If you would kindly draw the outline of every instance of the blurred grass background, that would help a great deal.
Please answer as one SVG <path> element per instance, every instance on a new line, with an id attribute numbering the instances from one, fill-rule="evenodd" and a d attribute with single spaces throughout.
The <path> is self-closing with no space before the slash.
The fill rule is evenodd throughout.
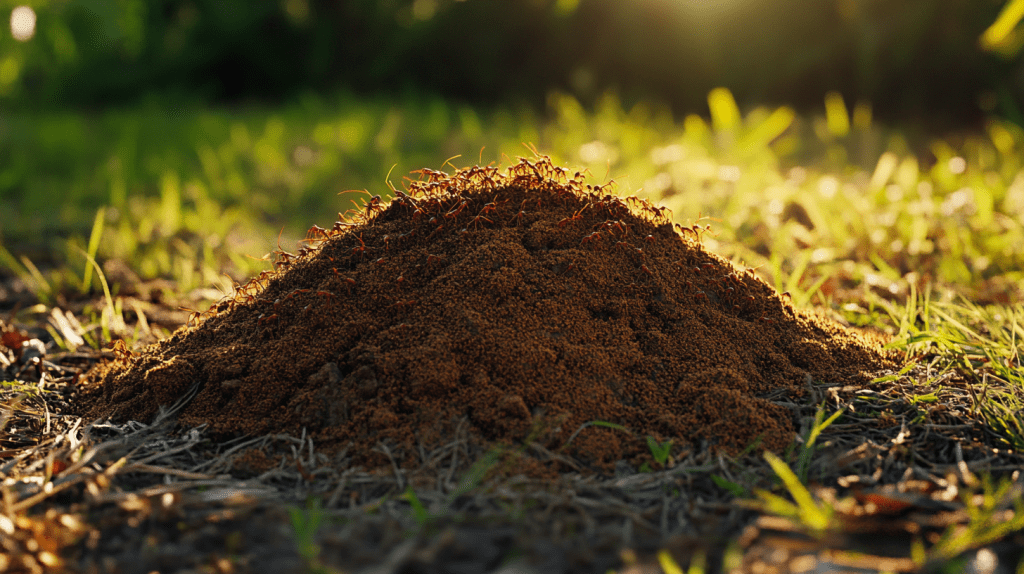
<path id="1" fill-rule="evenodd" d="M 0 273 L 17 274 L 42 292 L 89 289 L 84 252 L 127 262 L 142 278 L 171 277 L 182 291 L 231 284 L 268 265 L 258 258 L 280 244 L 289 250 L 311 224 L 326 225 L 352 206 L 354 188 L 383 194 L 388 170 L 394 183 L 413 168 L 438 166 L 450 156 L 458 167 L 528 154 L 522 143 L 532 143 L 558 162 L 589 168 L 595 179 L 615 178 L 621 192 L 645 195 L 668 205 L 683 224 L 703 215 L 718 218 L 712 250 L 754 267 L 804 304 L 904 297 L 910 285 L 941 284 L 983 302 L 1020 302 L 1024 230 L 1021 110 L 1024 79 L 1015 1 L 855 0 L 748 2 L 565 0 L 335 0 L 233 1 L 52 0 L 0 3 L 12 17 L 0 44 Z M 32 34 L 19 37 L 16 14 L 23 22 L 31 8 Z"/>

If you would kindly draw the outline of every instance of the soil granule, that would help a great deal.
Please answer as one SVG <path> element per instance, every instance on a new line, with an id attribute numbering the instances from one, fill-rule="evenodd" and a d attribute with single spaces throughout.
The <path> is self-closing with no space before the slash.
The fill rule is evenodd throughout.
<path id="1" fill-rule="evenodd" d="M 170 337 L 135 354 L 121 346 L 118 358 L 84 378 L 81 406 L 83 416 L 146 421 L 198 383 L 200 391 L 178 416 L 182 425 L 206 425 L 218 437 L 279 432 L 308 433 L 322 453 L 346 448 L 355 463 L 372 468 L 392 464 L 379 446 L 382 440 L 399 465 L 415 465 L 428 449 L 450 442 L 458 425 L 465 423 L 481 445 L 536 443 L 594 469 L 608 470 L 617 460 L 639 460 L 648 450 L 643 437 L 734 453 L 759 440 L 760 447 L 780 452 L 795 435 L 789 411 L 759 396 L 800 396 L 809 382 L 859 383 L 891 364 L 878 342 L 811 313 L 797 310 L 750 270 L 741 270 L 701 247 L 702 227 L 672 225 L 665 210 L 641 199 L 618 197 L 543 158 L 519 161 L 502 172 L 493 167 L 472 167 L 449 174 L 425 169 L 387 204 L 375 197 L 327 230 L 314 226 L 297 255 L 279 251 L 274 271 L 266 271 Z M 592 420 L 620 424 L 633 434 L 598 424 L 577 430 Z"/>

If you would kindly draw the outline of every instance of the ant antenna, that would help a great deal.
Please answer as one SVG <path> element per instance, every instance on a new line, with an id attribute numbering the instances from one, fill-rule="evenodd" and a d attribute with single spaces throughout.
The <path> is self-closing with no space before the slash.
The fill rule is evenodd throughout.
<path id="1" fill-rule="evenodd" d="M 397 165 L 397 163 L 392 166 L 387 175 L 385 179 L 385 181 L 388 186 L 393 192 L 398 190 L 396 190 L 396 189 L 390 181 L 390 176 L 392 172 Z M 369 195 L 369 191 L 365 192 Z"/>
<path id="2" fill-rule="evenodd" d="M 459 168 L 454 165 L 455 164 L 449 163 L 453 160 L 461 157 L 461 153 L 450 158 L 449 158 L 442 163 L 441 165 L 442 169 L 446 164 L 451 166 L 453 169 L 458 170 Z"/>

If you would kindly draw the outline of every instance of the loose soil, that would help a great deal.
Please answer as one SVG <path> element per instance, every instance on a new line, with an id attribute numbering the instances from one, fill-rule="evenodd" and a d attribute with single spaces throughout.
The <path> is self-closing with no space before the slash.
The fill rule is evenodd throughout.
<path id="1" fill-rule="evenodd" d="M 664 210 L 640 199 L 619 197 L 542 158 L 506 168 L 474 167 L 447 174 L 426 169 L 388 204 L 373 196 L 363 209 L 325 230 L 314 226 L 297 256 L 280 251 L 275 265 L 170 337 L 135 354 L 119 348 L 119 357 L 82 378 L 81 415 L 146 421 L 198 384 L 199 393 L 178 415 L 183 426 L 205 425 L 217 437 L 283 432 L 309 435 L 322 453 L 346 448 L 354 463 L 370 468 L 423 463 L 419 454 L 449 441 L 457 426 L 466 423 L 480 444 L 522 445 L 525 441 L 568 456 L 587 469 L 608 471 L 618 460 L 650 460 L 645 438 L 735 453 L 752 444 L 778 452 L 790 444 L 794 434 L 791 412 L 762 397 L 799 396 L 815 381 L 859 384 L 892 365 L 878 341 L 793 306 L 751 271 L 739 269 L 701 246 L 706 227 L 673 225 Z M 562 471 L 555 457 L 533 471 Z M 614 423 L 630 431 L 590 424 L 593 420 Z"/>

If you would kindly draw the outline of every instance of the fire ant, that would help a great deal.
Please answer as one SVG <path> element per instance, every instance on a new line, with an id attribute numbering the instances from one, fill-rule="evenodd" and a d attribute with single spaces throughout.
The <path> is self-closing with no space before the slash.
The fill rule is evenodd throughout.
<path id="1" fill-rule="evenodd" d="M 426 174 L 428 183 L 439 181 L 448 178 L 448 174 L 442 171 L 433 170 L 426 168 L 421 168 L 423 169 L 414 170 L 409 173 L 419 174 L 421 178 Z"/>
<path id="2" fill-rule="evenodd" d="M 599 232 L 595 232 L 583 237 L 580 245 L 582 246 L 601 239 L 601 236 Z"/>
<path id="3" fill-rule="evenodd" d="M 365 202 L 364 207 L 366 211 L 365 216 L 368 220 L 373 213 L 378 213 L 383 211 L 382 199 L 380 195 L 375 195 Z"/>
<path id="4" fill-rule="evenodd" d="M 310 291 L 310 289 L 298 289 L 291 292 L 285 297 L 285 301 L 289 300 L 297 294 L 301 294 L 306 293 Z"/>
<path id="5" fill-rule="evenodd" d="M 332 229 L 333 232 L 341 232 L 346 227 L 352 227 L 356 225 L 356 224 L 345 221 L 346 217 L 339 212 L 338 215 L 339 220 L 334 223 Z"/>
<path id="6" fill-rule="evenodd" d="M 586 206 L 575 212 L 571 217 L 565 218 L 558 222 L 558 227 L 563 228 L 570 223 L 580 220 L 582 217 L 582 213 L 586 208 Z"/>
<path id="7" fill-rule="evenodd" d="M 314 224 L 307 232 L 305 241 L 311 243 L 328 240 L 332 237 L 327 230 Z M 317 234 L 322 238 L 316 238 Z"/>
<path id="8" fill-rule="evenodd" d="M 134 354 L 127 346 L 121 338 L 111 344 L 112 350 L 118 360 L 124 361 L 128 361 Z"/>
<path id="9" fill-rule="evenodd" d="M 655 217 L 663 220 L 667 222 L 671 220 L 671 217 L 666 217 L 664 212 L 668 212 L 671 216 L 672 212 L 668 207 L 662 206 L 653 206 L 653 204 L 650 208 L 651 212 L 655 214 Z"/>
<path id="10" fill-rule="evenodd" d="M 644 264 L 640 265 L 640 270 L 650 276 L 654 276 L 651 270 Z"/>
<path id="11" fill-rule="evenodd" d="M 361 258 L 366 249 L 366 247 L 361 237 L 361 233 L 360 236 L 356 238 L 360 243 L 361 245 L 352 249 L 351 253 L 354 255 L 358 252 Z"/>
<path id="12" fill-rule="evenodd" d="M 620 220 L 610 220 L 610 219 L 593 226 L 596 231 L 603 227 L 609 231 L 616 230 L 624 236 L 628 234 L 629 230 L 628 225 Z"/>
<path id="13" fill-rule="evenodd" d="M 470 203 L 468 199 L 463 199 L 456 207 L 446 213 L 445 217 L 449 218 L 453 217 L 457 217 Z"/>
<path id="14" fill-rule="evenodd" d="M 430 254 L 428 254 L 426 264 L 429 265 L 433 263 L 440 263 L 441 261 L 441 257 L 436 255 Z"/>
<path id="15" fill-rule="evenodd" d="M 278 318 L 278 314 L 273 314 L 265 317 L 262 313 L 259 317 L 258 322 L 258 327 L 261 326 L 264 321 L 275 320 Z"/>
<path id="16" fill-rule="evenodd" d="M 521 209 L 509 222 L 515 221 L 517 226 L 521 224 L 526 215 L 525 211 Z"/>
<path id="17" fill-rule="evenodd" d="M 316 294 L 322 298 L 326 298 L 333 308 L 335 294 L 328 291 L 317 291 Z"/>
<path id="18" fill-rule="evenodd" d="M 498 205 L 496 202 L 491 202 L 484 205 L 478 215 L 483 215 L 489 213 L 496 213 Z"/>
<path id="19" fill-rule="evenodd" d="M 680 232 L 680 237 L 685 238 L 684 232 L 693 234 L 695 240 L 699 243 L 700 241 L 700 235 L 695 231 L 689 227 L 683 226 L 682 224 L 676 223 L 675 226 Z"/>
<path id="20" fill-rule="evenodd" d="M 281 250 L 273 252 L 278 255 L 278 259 L 273 262 L 274 268 L 276 272 L 280 268 L 284 268 L 290 266 L 292 262 L 292 260 L 297 258 L 297 256 L 288 252 Z"/>
<path id="21" fill-rule="evenodd" d="M 201 314 L 199 311 L 183 306 L 179 306 L 178 309 L 184 311 L 189 311 L 190 314 L 186 322 L 186 327 L 198 326 L 199 320 Z"/>
<path id="22" fill-rule="evenodd" d="M 493 224 L 493 221 L 481 215 L 476 215 L 470 222 L 470 226 L 478 226 L 481 220 Z"/>
<path id="23" fill-rule="evenodd" d="M 712 233 L 711 230 L 712 229 L 710 224 L 706 224 L 704 228 L 696 224 L 692 226 L 693 233 L 697 236 L 698 242 L 702 242 L 702 234 L 708 234 L 714 237 L 718 237 L 719 233 Z"/>

